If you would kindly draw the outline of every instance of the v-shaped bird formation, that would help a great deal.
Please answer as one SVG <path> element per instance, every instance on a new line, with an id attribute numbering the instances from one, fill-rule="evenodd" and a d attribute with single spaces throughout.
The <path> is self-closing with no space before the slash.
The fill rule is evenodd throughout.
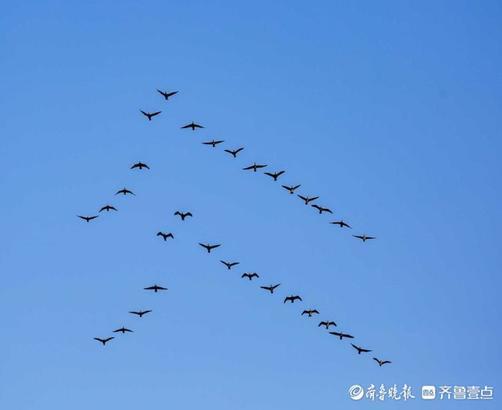
<path id="1" fill-rule="evenodd" d="M 300 183 L 279 185 L 291 195 L 296 195 L 304 204 L 315 209 L 318 214 L 333 214 L 333 210 L 326 206 L 321 206 L 315 202 L 321 197 L 317 195 L 310 195 L 296 192 L 302 187 Z M 337 323 L 332 320 L 323 319 L 317 324 L 317 328 L 324 328 L 327 332 L 340 340 L 347 339 L 355 339 L 353 335 L 340 331 L 330 331 L 331 327 L 338 327 Z M 117 207 L 107 204 L 98 209 L 97 214 L 76 216 L 88 224 L 98 218 L 103 212 L 107 214 L 112 211 L 117 212 Z M 223 243 L 199 242 L 198 245 L 208 254 L 221 252 L 220 248 L 224 248 Z M 297 294 L 288 294 L 282 298 L 282 305 L 303 303 L 303 298 Z M 283 287 L 282 283 L 262 284 L 258 287 L 271 295 L 275 295 L 279 288 Z M 244 166 L 242 170 L 255 173 L 265 168 L 270 169 L 267 164 L 253 162 L 249 165 Z M 241 278 L 253 283 L 261 279 L 261 275 L 257 272 L 248 271 L 241 273 Z M 157 284 L 144 286 L 144 291 L 159 294 L 168 291 L 168 288 Z M 274 182 L 282 178 L 286 174 L 285 170 L 262 172 Z M 163 111 L 151 111 L 140 110 L 140 112 L 148 122 L 155 120 Z M 183 222 L 189 218 L 193 218 L 192 212 L 185 210 L 176 210 L 173 215 Z M 234 260 L 220 259 L 219 261 L 228 271 L 235 269 L 241 263 Z M 225 148 L 224 152 L 229 154 L 234 160 L 244 151 L 246 147 Z M 206 127 L 193 121 L 179 127 L 184 130 L 198 131 Z M 130 166 L 131 170 L 137 171 L 151 170 L 150 166 L 144 162 L 138 161 Z M 320 311 L 315 308 L 303 309 L 300 315 L 309 318 L 320 315 Z M 158 89 L 156 90 L 166 102 L 176 95 L 179 91 L 165 91 Z M 141 318 L 151 313 L 152 309 L 129 310 L 129 314 Z M 214 139 L 200 142 L 204 145 L 216 148 L 223 144 L 224 139 Z M 175 238 L 173 233 L 160 230 L 156 235 L 166 242 Z M 116 338 L 113 336 L 93 337 L 94 340 L 105 346 Z M 351 236 L 363 242 L 376 239 L 376 237 L 364 233 Z M 135 332 L 124 325 L 110 332 L 124 335 Z M 372 352 L 370 349 L 351 343 L 352 347 L 359 355 Z M 133 191 L 125 187 L 115 192 L 115 195 L 130 196 L 136 195 Z M 342 219 L 329 222 L 331 224 L 344 228 L 353 229 L 350 225 Z M 390 364 L 392 362 L 374 357 L 372 359 L 381 367 L 386 364 Z"/>

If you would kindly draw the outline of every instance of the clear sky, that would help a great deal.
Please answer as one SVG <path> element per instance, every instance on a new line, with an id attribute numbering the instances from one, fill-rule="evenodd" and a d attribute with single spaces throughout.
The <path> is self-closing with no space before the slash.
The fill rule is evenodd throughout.
<path id="1" fill-rule="evenodd" d="M 408 409 L 495 409 L 501 407 L 501 247 L 502 3 L 495 1 L 252 1 L 100 1 L 3 1 L 0 17 L 1 64 L 0 123 L 2 166 L 1 174 L 0 303 L 2 314 L 0 378 L 0 408 L 17 410 L 100 409 L 347 409 L 396 408 L 390 398 L 383 404 L 350 400 L 347 391 L 351 385 L 411 385 L 416 399 L 398 405 Z M 419 389 L 423 385 L 495 386 L 493 401 L 422 401 Z M 334 216 L 320 215 L 280 188 L 280 183 L 302 184 L 301 193 L 320 196 L 319 203 L 334 209 Z M 365 357 L 316 326 L 320 319 L 336 320 L 339 329 L 355 335 L 354 343 L 374 350 Z M 255 161 L 288 171 L 277 183 L 260 173 L 245 173 L 241 168 Z M 119 209 L 86 225 L 76 214 L 93 214 L 108 202 Z M 118 336 L 103 348 L 92 337 L 105 337 L 123 324 L 136 332 Z M 224 245 L 208 256 L 197 242 L 217 242 Z M 303 296 L 303 304 L 284 305 L 281 300 L 290 293 Z M 192 120 L 207 126 L 197 133 L 178 128 Z M 164 294 L 150 294 L 142 288 L 157 283 L 170 289 Z M 181 91 L 166 104 L 155 88 Z M 173 216 L 175 210 L 190 210 L 195 217 L 183 223 Z M 312 306 L 322 312 L 319 318 L 300 317 L 301 310 Z M 327 222 L 342 217 L 354 227 L 345 231 Z M 172 231 L 176 239 L 165 243 L 154 235 L 160 230 Z M 260 281 L 248 282 L 239 277 L 246 270 L 260 273 Z M 240 260 L 238 268 L 228 272 L 218 259 Z M 258 285 L 281 283 L 276 295 L 268 295 Z M 141 308 L 154 311 L 140 320 L 126 312 Z M 350 236 L 361 232 L 378 237 L 364 244 Z M 130 171 L 136 160 L 150 164 L 151 171 Z M 226 142 L 215 150 L 200 143 L 215 138 Z M 124 185 L 136 193 L 135 197 L 113 196 Z M 222 149 L 246 146 L 236 160 Z M 149 123 L 138 110 L 163 112 Z M 372 357 L 394 361 L 379 369 Z"/>

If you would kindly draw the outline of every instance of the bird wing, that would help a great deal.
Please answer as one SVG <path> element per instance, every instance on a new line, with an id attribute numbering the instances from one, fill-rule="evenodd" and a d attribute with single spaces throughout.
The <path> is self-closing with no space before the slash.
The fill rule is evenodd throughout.
<path id="1" fill-rule="evenodd" d="M 161 113 L 161 111 L 156 111 L 158 112 L 151 113 L 150 116 L 152 116 L 152 117 L 157 115 Z"/>

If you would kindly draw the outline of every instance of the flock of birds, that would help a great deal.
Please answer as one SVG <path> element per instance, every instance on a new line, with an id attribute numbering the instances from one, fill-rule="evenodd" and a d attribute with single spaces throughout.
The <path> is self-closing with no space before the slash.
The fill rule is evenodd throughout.
<path id="1" fill-rule="evenodd" d="M 318 324 L 319 328 L 325 328 L 329 333 L 340 340 L 347 339 L 355 339 L 354 335 L 341 331 L 331 331 L 331 327 L 338 327 L 336 322 L 331 320 L 321 320 Z M 298 198 L 302 200 L 305 205 L 309 205 L 321 214 L 333 214 L 331 209 L 315 203 L 320 196 L 309 196 L 302 194 L 297 194 Z M 89 216 L 85 215 L 76 215 L 81 219 L 88 223 L 98 218 L 101 213 L 118 212 L 117 208 L 108 204 L 99 209 L 98 214 Z M 209 254 L 222 246 L 222 244 L 201 243 L 197 244 Z M 284 304 L 288 303 L 292 304 L 304 301 L 300 295 L 286 295 L 283 300 Z M 145 291 L 156 293 L 167 291 L 166 287 L 155 284 L 144 288 Z M 273 295 L 282 284 L 263 285 L 259 287 L 261 289 Z M 287 172 L 282 170 L 274 172 L 263 172 L 275 182 Z M 175 235 L 171 232 L 164 232 L 160 231 L 155 235 L 164 241 L 173 240 Z M 184 221 L 194 216 L 191 212 L 177 210 L 174 215 Z M 252 281 L 261 277 L 257 272 L 244 272 L 240 278 Z M 268 165 L 253 163 L 242 170 L 256 172 L 268 166 Z M 130 166 L 130 170 L 150 170 L 149 164 L 138 162 Z M 192 122 L 181 127 L 181 129 L 189 129 L 193 131 L 204 129 L 203 125 Z M 152 312 L 152 309 L 128 311 L 130 315 L 134 315 L 140 318 Z M 312 308 L 303 310 L 301 316 L 313 317 L 320 314 L 319 310 Z M 241 263 L 237 261 L 219 260 L 229 271 Z M 302 185 L 280 185 L 293 196 Z M 150 122 L 163 111 L 148 112 L 139 110 Z M 243 151 L 244 147 L 233 149 L 226 149 L 223 151 L 235 158 Z M 104 346 L 116 337 L 109 336 L 107 337 L 95 337 L 94 339 Z M 115 195 L 132 196 L 136 194 L 129 189 L 125 187 L 116 192 Z M 351 229 L 350 225 L 342 219 L 329 222 L 340 227 Z M 167 101 L 179 92 L 177 91 L 169 92 L 157 90 Z M 215 148 L 225 142 L 222 140 L 213 140 L 201 143 Z M 373 351 L 351 343 L 357 354 L 368 353 Z M 364 234 L 352 235 L 363 242 L 377 238 Z M 133 333 L 131 329 L 123 326 L 114 330 L 113 333 Z M 373 357 L 373 359 L 380 367 L 392 362 Z"/>

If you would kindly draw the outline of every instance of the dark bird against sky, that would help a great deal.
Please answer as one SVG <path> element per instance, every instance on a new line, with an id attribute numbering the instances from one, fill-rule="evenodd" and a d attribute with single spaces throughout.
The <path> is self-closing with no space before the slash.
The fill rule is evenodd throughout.
<path id="1" fill-rule="evenodd" d="M 142 170 L 144 168 L 148 169 L 149 171 L 150 167 L 146 164 L 141 162 L 138 162 L 134 164 L 129 168 L 132 169 L 137 169 Z"/>
<path id="2" fill-rule="evenodd" d="M 228 270 L 231 270 L 231 268 L 239 264 L 239 262 L 229 262 L 221 260 L 219 261 L 226 266 Z"/>
<path id="3" fill-rule="evenodd" d="M 100 212 L 104 211 L 109 212 L 113 210 L 113 211 L 117 211 L 117 209 L 113 206 L 110 205 L 106 205 L 102 207 L 99 211 Z"/>
<path id="4" fill-rule="evenodd" d="M 248 278 L 250 281 L 254 279 L 252 278 L 259 278 L 259 275 L 257 273 L 253 272 L 254 273 L 246 273 L 242 274 L 241 278 Z"/>
<path id="5" fill-rule="evenodd" d="M 176 216 L 180 216 L 181 220 L 183 221 L 188 217 L 193 217 L 193 216 L 191 212 L 187 212 L 177 211 L 173 214 Z"/>
<path id="6" fill-rule="evenodd" d="M 277 285 L 264 286 L 260 286 L 260 288 L 268 291 L 272 294 L 273 294 L 276 288 L 280 286 L 280 284 L 275 284 Z"/>
<path id="7" fill-rule="evenodd" d="M 285 171 L 278 171 L 280 172 L 275 172 L 273 173 L 269 172 L 265 172 L 264 174 L 273 178 L 274 181 L 277 181 L 279 177 L 285 173 Z"/>
<path id="8" fill-rule="evenodd" d="M 309 316 L 307 317 L 311 317 L 315 314 L 319 314 L 319 311 L 315 309 L 307 309 L 309 310 L 304 310 L 301 315 L 302 315 L 302 316 L 306 314 Z"/>
<path id="9" fill-rule="evenodd" d="M 129 194 L 130 195 L 136 195 L 133 192 L 126 188 L 124 188 L 122 189 L 118 191 L 117 191 L 115 195 L 123 194 L 124 196 Z"/>
<path id="10" fill-rule="evenodd" d="M 244 147 L 240 147 L 240 148 L 233 150 L 229 149 L 225 149 L 224 151 L 230 154 L 235 158 L 236 158 L 239 153 L 243 150 L 244 150 Z"/>
<path id="11" fill-rule="evenodd" d="M 179 91 L 174 91 L 170 92 L 164 91 L 157 89 L 158 92 L 164 97 L 166 101 L 170 99 L 169 98 L 177 94 L 178 92 Z"/>
<path id="12" fill-rule="evenodd" d="M 316 200 L 320 197 L 319 196 L 311 197 L 299 195 L 297 196 L 305 202 L 305 205 L 307 205 L 311 202 Z"/>
<path id="13" fill-rule="evenodd" d="M 296 295 L 290 295 L 292 296 L 288 296 L 285 298 L 283 303 L 289 302 L 293 303 L 298 300 L 298 301 L 302 301 L 302 298 L 300 296 Z"/>
<path id="14" fill-rule="evenodd" d="M 340 341 L 341 340 L 344 338 L 348 338 L 352 339 L 355 337 L 351 335 L 346 333 L 333 331 L 334 332 L 328 332 L 331 334 L 335 336 L 339 337 Z"/>
<path id="15" fill-rule="evenodd" d="M 340 228 L 345 228 L 343 227 L 350 228 L 351 228 L 351 226 L 342 220 L 338 221 L 329 222 L 331 223 L 329 224 L 339 225 Z"/>
<path id="16" fill-rule="evenodd" d="M 200 246 L 206 249 L 209 254 L 212 250 L 217 248 L 221 246 L 221 244 L 207 244 L 199 243 Z"/>
<path id="17" fill-rule="evenodd" d="M 169 238 L 174 239 L 174 235 L 171 233 L 158 232 L 156 235 L 157 236 L 161 236 L 165 242 Z"/>
<path id="18" fill-rule="evenodd" d="M 324 212 L 332 214 L 333 212 L 328 208 L 326 208 L 315 204 L 311 206 L 318 210 L 320 215 L 321 214 L 324 213 Z"/>
<path id="19" fill-rule="evenodd" d="M 386 364 L 391 364 L 392 362 L 388 360 L 381 360 L 375 357 L 373 357 L 373 360 L 377 362 L 380 367 Z"/>
<path id="20" fill-rule="evenodd" d="M 318 326 L 319 327 L 323 326 L 324 327 L 327 329 L 329 329 L 330 326 L 335 326 L 336 328 L 337 324 L 333 321 L 321 321 Z"/>
<path id="21" fill-rule="evenodd" d="M 151 310 L 141 310 L 139 311 L 129 311 L 130 314 L 133 314 L 139 316 L 140 318 L 144 316 L 144 315 L 149 313 L 153 311 Z"/>
<path id="22" fill-rule="evenodd" d="M 152 112 L 154 113 L 147 112 L 140 110 L 141 113 L 148 118 L 149 121 L 151 121 L 153 117 L 154 117 L 160 114 L 161 112 L 162 111 Z"/>
<path id="23" fill-rule="evenodd" d="M 357 350 L 358 354 L 365 353 L 373 351 L 368 349 L 363 348 L 351 343 L 351 346 L 355 349 Z"/>
<path id="24" fill-rule="evenodd" d="M 282 185 L 283 188 L 289 191 L 290 194 L 294 194 L 294 191 L 300 187 L 302 185 L 298 184 L 300 185 L 292 186 Z"/>
<path id="25" fill-rule="evenodd" d="M 253 172 L 257 172 L 257 169 L 259 169 L 267 167 L 267 165 L 261 164 L 252 163 L 254 164 L 249 166 L 248 166 L 242 169 L 245 170 L 253 170 Z"/>
<path id="26" fill-rule="evenodd" d="M 120 333 L 125 334 L 127 332 L 133 332 L 133 331 L 127 328 L 123 327 L 120 328 L 113 331 L 115 333 Z"/>
<path id="27" fill-rule="evenodd" d="M 181 129 L 187 129 L 189 128 L 193 130 L 194 132 L 197 129 L 205 128 L 203 126 L 193 122 L 189 123 L 191 124 L 187 124 L 181 127 Z"/>
<path id="28" fill-rule="evenodd" d="M 98 215 L 92 216 L 85 216 L 77 215 L 79 218 L 87 222 L 91 222 L 90 221 L 95 219 L 98 218 Z"/>
<path id="29" fill-rule="evenodd" d="M 353 235 L 353 237 L 357 238 L 363 241 L 364 242 L 368 240 L 376 239 L 377 238 L 372 236 L 368 236 L 364 234 L 362 235 Z"/>
<path id="30" fill-rule="evenodd" d="M 215 148 L 217 144 L 218 145 L 224 142 L 224 140 L 214 140 L 214 139 L 211 141 L 204 142 L 201 144 L 208 145 L 209 145 Z"/>
<path id="31" fill-rule="evenodd" d="M 143 290 L 150 290 L 155 292 L 156 294 L 159 291 L 168 290 L 167 288 L 160 286 L 156 284 L 155 285 L 143 288 L 145 289 Z"/>
<path id="32" fill-rule="evenodd" d="M 94 340 L 98 341 L 104 345 L 102 346 L 105 346 L 107 342 L 108 342 L 115 338 L 113 337 L 109 337 L 105 339 L 96 337 L 95 336 Z"/>

